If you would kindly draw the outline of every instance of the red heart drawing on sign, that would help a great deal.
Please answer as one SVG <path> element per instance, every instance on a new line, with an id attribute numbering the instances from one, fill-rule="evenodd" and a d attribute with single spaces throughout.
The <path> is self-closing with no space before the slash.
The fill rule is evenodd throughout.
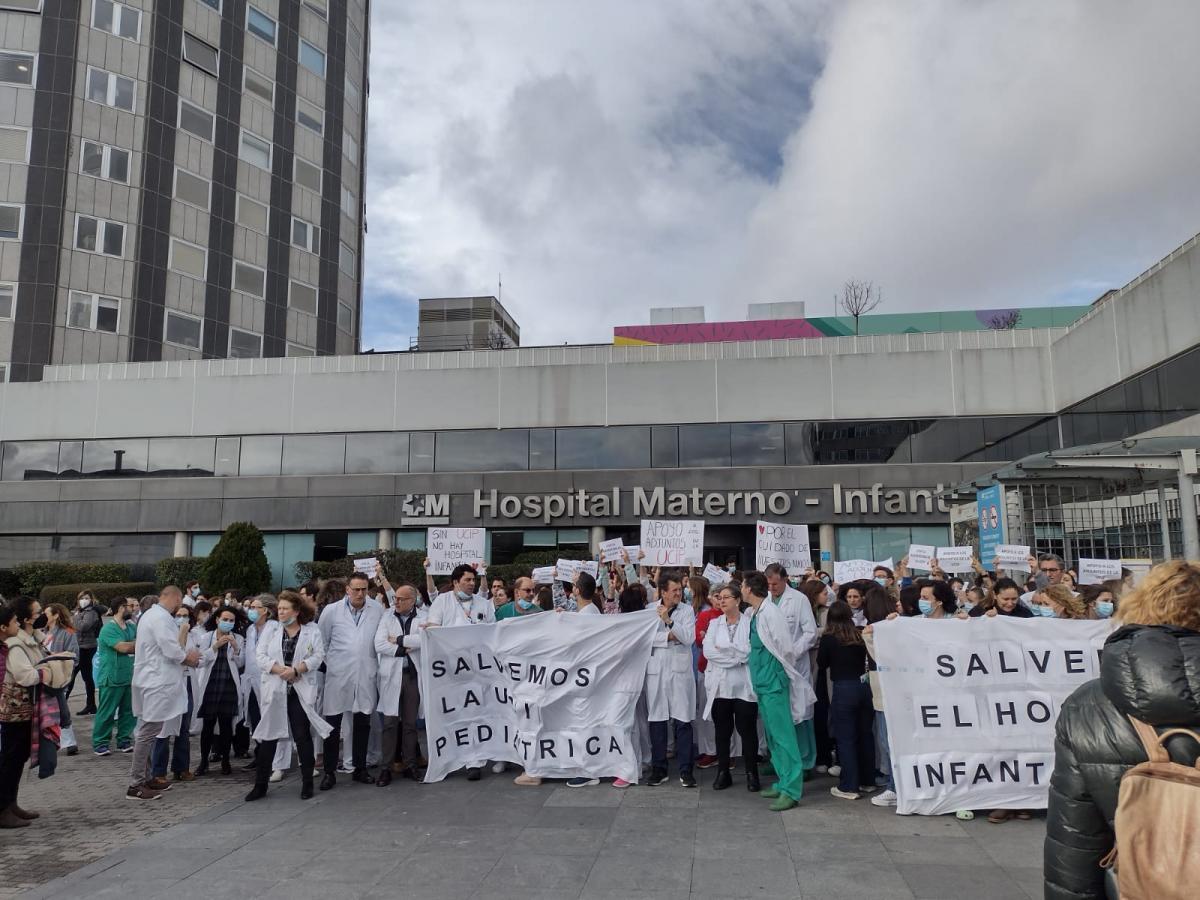
<path id="1" fill-rule="evenodd" d="M 758 530 L 760 534 L 764 533 L 765 531 L 765 526 L 761 525 L 758 525 Z"/>

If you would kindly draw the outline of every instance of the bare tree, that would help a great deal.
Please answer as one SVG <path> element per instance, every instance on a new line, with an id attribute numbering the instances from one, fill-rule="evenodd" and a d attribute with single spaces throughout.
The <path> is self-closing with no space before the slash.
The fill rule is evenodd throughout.
<path id="1" fill-rule="evenodd" d="M 848 280 L 844 285 L 840 296 L 835 296 L 836 305 L 855 320 L 855 335 L 859 333 L 859 318 L 875 309 L 882 303 L 882 290 L 869 281 Z"/>
<path id="2" fill-rule="evenodd" d="M 996 330 L 1012 330 L 1017 328 L 1021 322 L 1022 314 L 1020 310 L 1015 309 L 998 313 L 989 318 L 987 322 L 989 329 Z"/>

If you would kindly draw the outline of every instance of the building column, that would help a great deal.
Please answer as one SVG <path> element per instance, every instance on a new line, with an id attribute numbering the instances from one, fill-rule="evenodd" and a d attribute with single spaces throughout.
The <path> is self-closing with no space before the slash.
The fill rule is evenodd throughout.
<path id="1" fill-rule="evenodd" d="M 378 530 L 377 543 L 377 548 L 383 550 L 391 550 L 395 549 L 395 533 L 393 529 L 387 528 L 382 528 Z"/>
<path id="2" fill-rule="evenodd" d="M 1167 490 L 1165 486 L 1160 486 L 1157 491 L 1159 500 L 1160 510 L 1159 520 L 1161 532 L 1162 554 L 1162 562 L 1172 559 L 1172 552 L 1167 501 Z"/>
<path id="3" fill-rule="evenodd" d="M 174 536 L 173 557 L 184 557 L 189 555 L 190 546 L 189 537 L 189 533 L 185 531 L 176 531 Z"/>
<path id="4" fill-rule="evenodd" d="M 819 539 L 820 549 L 827 550 L 831 553 L 831 561 L 836 559 L 836 543 L 834 526 L 830 524 L 821 524 L 819 527 Z M 818 555 L 818 559 L 814 561 L 814 567 L 818 569 L 822 569 L 822 562 Z"/>
<path id="5" fill-rule="evenodd" d="M 1193 449 L 1180 450 L 1178 482 L 1179 496 L 1181 509 L 1182 559 L 1194 561 L 1200 560 L 1200 527 L 1197 520 L 1194 477 L 1197 473 L 1197 452 Z"/>
<path id="6" fill-rule="evenodd" d="M 606 529 L 602 526 L 591 526 L 590 531 L 589 544 L 591 553 L 593 557 L 597 556 L 600 552 L 600 543 L 606 540 Z"/>

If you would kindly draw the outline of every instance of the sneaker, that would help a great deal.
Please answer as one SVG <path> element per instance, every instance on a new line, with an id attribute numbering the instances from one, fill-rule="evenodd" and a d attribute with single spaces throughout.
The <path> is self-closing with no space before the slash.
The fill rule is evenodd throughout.
<path id="1" fill-rule="evenodd" d="M 117 748 L 119 752 L 124 753 L 131 753 L 133 750 L 133 744 L 118 744 Z"/>
<path id="2" fill-rule="evenodd" d="M 873 793 L 878 790 L 878 787 L 871 785 L 859 786 L 859 793 L 864 794 L 869 794 Z"/>
<path id="3" fill-rule="evenodd" d="M 154 776 L 145 783 L 145 787 L 159 793 L 163 793 L 171 789 L 171 784 L 165 776 Z"/>
<path id="4" fill-rule="evenodd" d="M 493 774 L 500 774 L 504 773 L 507 764 L 503 761 L 497 761 L 491 766 Z"/>
<path id="5" fill-rule="evenodd" d="M 618 778 L 613 781 L 612 785 L 614 788 L 623 789 L 630 787 L 633 783 L 620 778 Z"/>
<path id="6" fill-rule="evenodd" d="M 839 777 L 841 773 L 841 767 L 838 765 L 832 765 L 827 768 L 826 773 L 830 776 L 835 777 Z"/>
<path id="7" fill-rule="evenodd" d="M 523 773 L 514 779 L 514 784 L 522 786 L 539 786 L 542 782 L 542 778 L 535 776 L 531 776 L 525 773 Z"/>
<path id="8" fill-rule="evenodd" d="M 712 767 L 716 766 L 718 761 L 716 756 L 708 754 L 701 754 L 696 760 L 696 767 L 702 769 L 712 768 Z"/>
<path id="9" fill-rule="evenodd" d="M 142 801 L 150 801 L 159 799 L 162 795 L 158 792 L 150 789 L 144 785 L 137 787 L 129 787 L 125 795 L 125 800 Z"/>
<path id="10" fill-rule="evenodd" d="M 283 779 L 283 770 L 277 769 L 273 770 L 269 780 L 272 783 L 280 783 Z"/>
<path id="11" fill-rule="evenodd" d="M 646 783 L 650 786 L 658 786 L 666 783 L 669 779 L 668 773 L 664 770 L 652 770 L 652 771 Z"/>
<path id="12" fill-rule="evenodd" d="M 178 782 L 192 782 L 196 780 L 194 774 L 189 770 L 185 770 L 174 774 L 174 780 Z"/>
<path id="13" fill-rule="evenodd" d="M 958 820 L 965 821 L 970 821 L 975 818 L 974 811 L 967 809 L 969 810 L 960 810 L 955 812 L 955 815 Z"/>
<path id="14" fill-rule="evenodd" d="M 847 792 L 841 791 L 836 785 L 830 789 L 831 795 L 837 798 L 847 800 L 855 800 L 860 799 L 860 794 L 853 792 Z"/>
<path id="15" fill-rule="evenodd" d="M 697 782 L 694 776 L 691 772 L 680 773 L 680 785 L 686 788 L 694 788 L 697 786 Z"/>
<path id="16" fill-rule="evenodd" d="M 337 766 L 336 773 L 349 775 L 353 774 L 353 768 L 346 766 L 344 761 Z"/>
<path id="17" fill-rule="evenodd" d="M 67 756 L 74 756 L 78 754 L 78 747 L 74 745 L 64 749 Z"/>
<path id="18" fill-rule="evenodd" d="M 829 766 L 823 765 L 817 765 L 815 768 L 815 772 L 820 775 L 824 775 L 829 774 Z"/>
<path id="19" fill-rule="evenodd" d="M 898 799 L 896 793 L 891 790 L 886 790 L 878 795 L 870 798 L 871 804 L 880 807 L 893 807 L 897 806 Z"/>
<path id="20" fill-rule="evenodd" d="M 111 751 L 108 745 L 98 745 L 93 748 L 94 755 L 102 757 L 110 755 Z"/>
<path id="21" fill-rule="evenodd" d="M 600 780 L 597 778 L 577 777 L 566 781 L 566 786 L 574 788 L 596 786 L 600 784 Z"/>

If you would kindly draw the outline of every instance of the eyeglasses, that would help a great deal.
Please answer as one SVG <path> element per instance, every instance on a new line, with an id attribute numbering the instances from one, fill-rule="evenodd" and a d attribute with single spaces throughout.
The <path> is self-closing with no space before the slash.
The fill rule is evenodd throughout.
<path id="1" fill-rule="evenodd" d="M 1060 567 L 1054 566 L 1048 567 L 1040 567 L 1040 570 L 1042 573 L 1049 574 L 1061 571 Z"/>
<path id="2" fill-rule="evenodd" d="M 359 588 L 351 587 L 347 589 L 351 593 L 360 593 L 365 592 L 368 588 L 362 587 Z"/>

